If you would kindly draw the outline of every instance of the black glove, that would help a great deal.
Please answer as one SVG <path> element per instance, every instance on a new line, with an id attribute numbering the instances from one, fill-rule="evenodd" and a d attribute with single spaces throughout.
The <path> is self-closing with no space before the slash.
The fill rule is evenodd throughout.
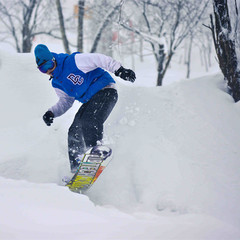
<path id="1" fill-rule="evenodd" d="M 47 111 L 43 116 L 43 119 L 47 126 L 50 126 L 53 122 L 54 115 L 51 111 Z"/>
<path id="2" fill-rule="evenodd" d="M 130 69 L 126 69 L 121 66 L 115 73 L 116 76 L 118 76 L 123 79 L 127 81 L 134 82 L 136 78 L 136 76 L 134 72 L 135 71 L 133 71 Z"/>

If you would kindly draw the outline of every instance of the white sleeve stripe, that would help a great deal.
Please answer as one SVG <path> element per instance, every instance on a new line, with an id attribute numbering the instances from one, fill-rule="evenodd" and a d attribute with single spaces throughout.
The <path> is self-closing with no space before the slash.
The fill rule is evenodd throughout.
<path id="1" fill-rule="evenodd" d="M 83 71 L 85 73 L 89 72 L 99 67 L 104 69 L 108 71 L 113 73 L 120 68 L 121 64 L 112 58 L 108 56 L 102 54 L 96 53 L 82 53 L 80 54 L 76 54 L 75 57 L 76 66 L 77 66 L 79 70 Z"/>

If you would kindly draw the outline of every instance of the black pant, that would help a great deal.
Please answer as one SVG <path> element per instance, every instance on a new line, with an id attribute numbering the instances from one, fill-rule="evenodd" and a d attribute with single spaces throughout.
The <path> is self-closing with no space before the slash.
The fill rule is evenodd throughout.
<path id="1" fill-rule="evenodd" d="M 72 124 L 69 129 L 68 136 L 68 145 L 69 157 L 71 168 L 73 168 L 77 166 L 76 158 L 81 154 L 83 154 L 89 147 L 97 145 L 97 141 L 102 140 L 103 136 L 103 124 L 111 112 L 117 101 L 118 97 L 117 90 L 112 88 L 108 88 L 98 91 L 87 103 L 83 103 L 76 115 Z"/>

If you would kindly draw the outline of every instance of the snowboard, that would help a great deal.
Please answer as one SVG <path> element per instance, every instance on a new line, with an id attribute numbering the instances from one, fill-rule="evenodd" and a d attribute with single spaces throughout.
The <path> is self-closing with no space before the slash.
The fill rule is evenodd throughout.
<path id="1" fill-rule="evenodd" d="M 72 178 L 66 185 L 71 191 L 78 193 L 82 193 L 88 190 L 94 183 L 112 159 L 112 149 L 106 146 L 95 146 L 91 148 L 85 153 L 83 158 L 76 172 Z"/>

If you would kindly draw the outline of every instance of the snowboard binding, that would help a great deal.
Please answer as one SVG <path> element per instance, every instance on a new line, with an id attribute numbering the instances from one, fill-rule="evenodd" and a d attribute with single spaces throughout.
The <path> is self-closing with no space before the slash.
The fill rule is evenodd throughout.
<path id="1" fill-rule="evenodd" d="M 91 149 L 90 154 L 91 155 L 96 155 L 100 157 L 100 158 L 104 160 L 109 157 L 112 153 L 112 149 L 106 146 L 95 146 Z"/>

